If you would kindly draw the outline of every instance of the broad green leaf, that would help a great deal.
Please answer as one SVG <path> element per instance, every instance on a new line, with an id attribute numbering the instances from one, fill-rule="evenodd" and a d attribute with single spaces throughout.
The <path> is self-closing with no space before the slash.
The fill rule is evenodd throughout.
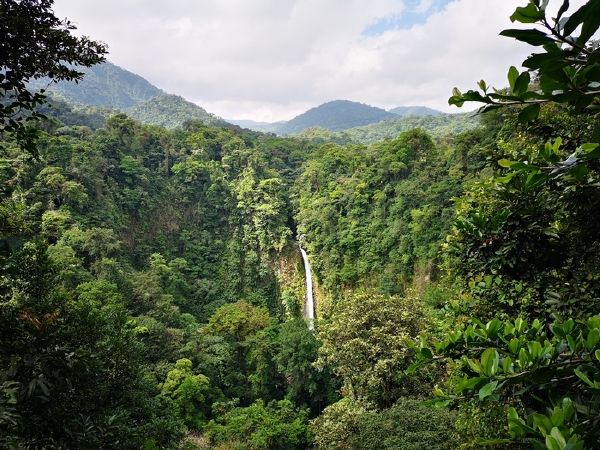
<path id="1" fill-rule="evenodd" d="M 568 81 L 569 79 L 565 73 L 554 72 L 554 70 L 568 66 L 569 64 L 562 52 L 557 53 L 543 53 L 533 54 L 523 61 L 522 66 L 531 69 L 539 69 L 541 68 L 552 71 L 547 75 L 558 81 Z"/>
<path id="2" fill-rule="evenodd" d="M 464 358 L 464 359 L 472 370 L 477 373 L 480 374 L 483 372 L 482 369 L 481 365 L 476 361 L 469 358 Z"/>
<path id="3" fill-rule="evenodd" d="M 578 346 L 574 339 L 571 335 L 567 335 L 567 342 L 571 351 L 571 352 L 575 353 L 577 351 L 578 347 Z"/>
<path id="4" fill-rule="evenodd" d="M 498 161 L 498 165 L 505 168 L 510 168 L 515 162 L 516 161 L 511 161 L 507 159 L 501 159 Z"/>
<path id="5" fill-rule="evenodd" d="M 527 123 L 537 119 L 539 115 L 540 111 L 540 103 L 535 103 L 527 106 L 521 110 L 518 116 L 518 121 L 521 123 Z"/>
<path id="6" fill-rule="evenodd" d="M 429 359 L 433 358 L 433 354 L 431 350 L 429 348 L 425 347 L 424 347 L 420 349 L 420 353 L 422 357 Z"/>
<path id="7" fill-rule="evenodd" d="M 533 3 L 529 3 L 526 7 L 517 7 L 514 13 L 510 17 L 510 21 L 515 22 L 516 21 L 522 23 L 534 23 L 544 18 L 544 13 L 537 8 Z"/>
<path id="8" fill-rule="evenodd" d="M 483 377 L 474 377 L 472 378 L 466 378 L 457 383 L 455 387 L 455 392 L 456 394 L 460 394 L 465 390 L 471 390 L 475 388 L 481 381 L 487 379 Z"/>
<path id="9" fill-rule="evenodd" d="M 565 416 L 562 408 L 561 408 L 557 406 L 553 410 L 551 418 L 552 424 L 557 427 L 561 427 L 564 422 Z"/>
<path id="10" fill-rule="evenodd" d="M 551 435 L 557 442 L 560 445 L 561 449 L 564 449 L 566 445 L 566 441 L 560 430 L 555 426 L 556 427 L 553 427 L 551 431 Z"/>
<path id="11" fill-rule="evenodd" d="M 479 391 L 479 400 L 483 400 L 493 394 L 498 384 L 498 381 L 493 381 L 489 383 L 488 383 L 482 387 Z"/>
<path id="12" fill-rule="evenodd" d="M 519 339 L 515 338 L 512 338 L 508 345 L 509 349 L 513 354 L 517 354 L 520 349 L 520 343 Z"/>
<path id="13" fill-rule="evenodd" d="M 515 327 L 517 331 L 517 332 L 522 333 L 527 326 L 527 323 L 520 317 L 515 320 Z"/>
<path id="14" fill-rule="evenodd" d="M 546 448 L 549 450 L 564 450 L 564 447 L 561 447 L 554 437 L 550 436 L 552 435 L 547 435 L 545 439 Z"/>
<path id="15" fill-rule="evenodd" d="M 569 333 L 573 330 L 575 323 L 573 319 L 569 319 L 563 323 L 563 329 L 567 335 Z"/>
<path id="16" fill-rule="evenodd" d="M 525 368 L 527 364 L 528 360 L 528 356 L 526 350 L 523 348 L 521 348 L 519 352 L 519 359 L 518 357 L 519 364 L 521 368 Z"/>
<path id="17" fill-rule="evenodd" d="M 531 416 L 534 428 L 537 428 L 544 436 L 549 435 L 553 427 L 551 420 L 546 415 L 538 413 L 533 413 Z"/>
<path id="18" fill-rule="evenodd" d="M 511 91 L 515 91 L 515 85 L 516 81 L 519 76 L 519 72 L 516 67 L 512 66 L 509 69 L 507 77 L 508 77 L 509 84 Z"/>
<path id="19" fill-rule="evenodd" d="M 600 26 L 600 2 L 593 0 L 585 3 L 582 7 L 569 17 L 564 26 L 564 33 L 568 35 L 572 34 L 576 30 L 579 25 L 581 25 L 581 30 L 580 35 L 577 39 L 577 43 L 580 45 L 584 45 L 596 32 Z"/>
<path id="20" fill-rule="evenodd" d="M 539 358 L 542 352 L 542 347 L 539 341 L 532 341 L 527 343 L 527 346 L 529 353 L 533 359 L 535 359 Z"/>
<path id="21" fill-rule="evenodd" d="M 481 364 L 483 371 L 486 376 L 492 376 L 496 374 L 498 368 L 499 360 L 499 355 L 496 349 L 488 348 L 483 353 L 481 357 Z"/>
<path id="22" fill-rule="evenodd" d="M 561 325 L 557 322 L 556 322 L 552 325 L 551 329 L 554 335 L 561 338 L 565 338 L 565 333 Z"/>
<path id="23" fill-rule="evenodd" d="M 579 378 L 591 387 L 593 387 L 595 386 L 594 382 L 591 381 L 587 375 L 580 370 L 579 369 L 575 369 L 574 371 L 578 378 Z"/>
<path id="24" fill-rule="evenodd" d="M 501 31 L 500 36 L 511 37 L 534 46 L 540 46 L 552 42 L 552 39 L 547 35 L 541 31 L 536 29 L 520 30 L 522 29 L 509 29 Z"/>
<path id="25" fill-rule="evenodd" d="M 596 328 L 593 329 L 589 331 L 587 338 L 587 342 L 586 342 L 588 350 L 593 350 L 598 342 L 600 341 L 600 330 Z"/>

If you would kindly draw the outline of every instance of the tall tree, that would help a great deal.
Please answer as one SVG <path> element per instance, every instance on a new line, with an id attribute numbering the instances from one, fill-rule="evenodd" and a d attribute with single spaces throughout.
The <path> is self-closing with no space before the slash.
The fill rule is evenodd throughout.
<path id="1" fill-rule="evenodd" d="M 36 111 L 36 107 L 42 104 L 45 98 L 44 91 L 33 92 L 26 87 L 29 80 L 48 77 L 51 83 L 62 80 L 80 80 L 84 75 L 76 66 L 90 66 L 103 61 L 108 48 L 103 44 L 92 40 L 85 36 L 77 37 L 71 34 L 76 28 L 70 21 L 58 19 L 52 10 L 54 0 L 0 0 L 0 136 L 8 132 L 14 133 L 18 141 L 27 149 L 34 152 L 35 130 L 27 125 L 41 115 Z"/>

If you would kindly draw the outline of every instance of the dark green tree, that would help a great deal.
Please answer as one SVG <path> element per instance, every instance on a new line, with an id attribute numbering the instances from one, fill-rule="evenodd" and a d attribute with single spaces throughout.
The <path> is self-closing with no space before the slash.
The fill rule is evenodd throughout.
<path id="1" fill-rule="evenodd" d="M 90 40 L 87 36 L 77 37 L 71 34 L 76 28 L 71 22 L 57 18 L 52 10 L 53 0 L 0 0 L 0 136 L 11 131 L 18 141 L 30 151 L 35 153 L 34 140 L 36 130 L 28 125 L 32 121 L 42 116 L 35 109 L 45 101 L 44 92 L 32 92 L 27 86 L 28 81 L 48 76 L 50 82 L 65 80 L 80 80 L 84 74 L 78 70 L 76 66 L 90 66 L 103 61 L 107 50 L 104 44 Z"/>

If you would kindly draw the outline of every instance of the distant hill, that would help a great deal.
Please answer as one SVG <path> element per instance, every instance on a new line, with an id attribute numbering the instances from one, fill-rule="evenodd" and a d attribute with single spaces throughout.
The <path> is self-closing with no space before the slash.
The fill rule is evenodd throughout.
<path id="1" fill-rule="evenodd" d="M 460 114 L 444 114 L 437 116 L 399 116 L 372 124 L 334 132 L 320 128 L 313 128 L 303 131 L 300 136 L 316 142 L 332 142 L 345 145 L 352 143 L 359 143 L 368 144 L 388 138 L 394 138 L 402 132 L 417 128 L 423 129 L 435 138 L 443 138 L 453 134 L 457 134 L 478 127 L 480 123 L 480 118 L 472 113 L 462 113 Z"/>
<path id="2" fill-rule="evenodd" d="M 390 118 L 394 118 L 393 114 L 388 112 L 383 109 L 374 107 L 360 103 L 343 100 L 337 100 L 325 103 L 309 110 L 285 123 L 276 130 L 279 134 L 294 134 L 299 133 L 308 128 L 317 127 L 335 131 L 378 122 Z"/>
<path id="3" fill-rule="evenodd" d="M 422 106 L 401 106 L 388 110 L 388 112 L 401 116 L 439 116 L 444 114 L 443 112 L 428 107 Z"/>
<path id="4" fill-rule="evenodd" d="M 268 133 L 271 132 L 277 132 L 278 128 L 282 126 L 286 123 L 285 121 L 273 122 L 264 122 L 249 120 L 242 120 L 226 119 L 226 121 L 232 124 L 237 125 L 241 127 L 256 131 Z"/>
<path id="5" fill-rule="evenodd" d="M 47 88 L 54 101 L 61 100 L 73 106 L 73 111 L 87 110 L 85 108 L 97 108 L 106 109 L 99 115 L 107 117 L 112 113 L 120 111 L 143 123 L 158 125 L 173 129 L 187 121 L 200 121 L 206 124 L 227 124 L 223 120 L 209 113 L 199 106 L 186 100 L 180 96 L 167 94 L 140 76 L 108 62 L 87 68 L 80 68 L 85 74 L 82 81 L 78 83 L 72 82 L 61 82 L 48 85 L 48 80 L 44 79 L 32 81 L 29 85 L 34 89 Z"/>
<path id="6" fill-rule="evenodd" d="M 87 106 L 114 108 L 122 110 L 126 109 L 162 94 L 161 90 L 140 76 L 119 67 L 109 62 L 105 62 L 88 68 L 83 67 L 79 70 L 85 73 L 83 80 L 78 83 L 64 81 L 48 85 L 49 81 L 45 79 L 35 80 L 29 84 L 34 89 L 48 88 L 48 90 L 66 101 Z"/>
<path id="7" fill-rule="evenodd" d="M 125 110 L 125 113 L 143 123 L 163 126 L 166 128 L 174 128 L 181 125 L 185 122 L 190 120 L 199 121 L 208 124 L 225 124 L 223 120 L 209 113 L 199 106 L 186 100 L 182 97 L 176 95 L 166 94 L 162 94 L 158 96 Z"/>

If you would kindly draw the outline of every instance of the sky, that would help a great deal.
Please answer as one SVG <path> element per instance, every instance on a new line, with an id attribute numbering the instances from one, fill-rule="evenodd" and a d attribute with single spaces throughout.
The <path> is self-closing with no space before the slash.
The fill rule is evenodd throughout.
<path id="1" fill-rule="evenodd" d="M 69 19 L 79 28 L 78 32 L 108 44 L 110 61 L 143 77 L 166 92 L 183 96 L 222 118 L 267 121 L 287 120 L 309 108 L 330 100 L 347 99 L 388 109 L 398 106 L 423 105 L 449 112 L 462 112 L 446 103 L 454 86 L 466 92 L 482 79 L 498 87 L 505 87 L 508 68 L 521 62 L 531 51 L 531 47 L 497 35 L 501 30 L 512 26 L 508 18 L 515 8 L 526 4 L 525 0 L 129 0 L 55 0 L 54 11 L 58 17 Z"/>

